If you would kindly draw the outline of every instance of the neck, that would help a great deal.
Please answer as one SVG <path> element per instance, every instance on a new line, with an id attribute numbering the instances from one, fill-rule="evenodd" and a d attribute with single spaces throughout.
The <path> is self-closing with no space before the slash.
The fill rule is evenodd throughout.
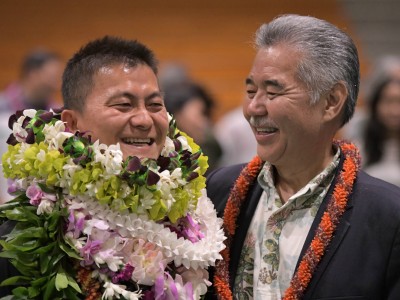
<path id="1" fill-rule="evenodd" d="M 325 150 L 316 155 L 308 155 L 307 159 L 299 159 L 294 163 L 286 165 L 280 165 L 274 166 L 275 170 L 274 175 L 276 188 L 283 202 L 286 202 L 287 200 L 301 189 L 316 176 L 324 170 L 331 162 L 334 156 L 334 151 L 331 144 Z"/>

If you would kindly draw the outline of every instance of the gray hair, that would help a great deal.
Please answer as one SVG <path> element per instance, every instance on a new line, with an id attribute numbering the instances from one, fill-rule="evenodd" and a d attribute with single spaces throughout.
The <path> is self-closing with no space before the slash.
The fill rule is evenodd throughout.
<path id="1" fill-rule="evenodd" d="M 280 44 L 286 44 L 292 46 L 296 49 L 303 55 L 297 67 L 297 75 L 300 81 L 304 82 L 310 92 L 311 104 L 315 104 L 323 94 L 329 92 L 332 87 L 338 82 L 343 81 L 347 88 L 348 94 L 342 120 L 342 126 L 350 120 L 354 113 L 359 89 L 360 76 L 359 71 L 359 62 L 357 50 L 350 36 L 329 22 L 308 16 L 290 15 L 284 15 L 274 19 L 269 23 L 264 24 L 256 31 L 255 42 L 257 48 L 264 48 L 274 46 Z"/>

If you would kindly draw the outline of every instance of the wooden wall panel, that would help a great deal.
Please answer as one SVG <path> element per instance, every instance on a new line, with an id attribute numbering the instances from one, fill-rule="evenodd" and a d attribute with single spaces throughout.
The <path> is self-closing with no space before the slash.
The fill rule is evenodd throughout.
<path id="1" fill-rule="evenodd" d="M 39 1 L 23 0 L 0 0 L 0 35 L 1 39 L 0 58 L 0 89 L 17 77 L 20 60 L 27 51 L 38 46 L 48 47 L 58 52 L 66 59 L 87 41 L 107 34 L 140 40 L 154 50 L 161 62 L 176 61 L 187 65 L 192 77 L 206 85 L 219 102 L 215 116 L 217 118 L 223 113 L 241 103 L 244 89 L 244 80 L 251 65 L 254 53 L 252 46 L 252 37 L 256 29 L 264 22 L 271 20 L 274 16 L 285 13 L 294 13 L 311 15 L 329 20 L 342 28 L 350 28 L 338 3 L 333 0 L 304 0 L 300 1 L 284 0 L 277 1 L 267 0 L 231 0 L 227 1 L 209 0 L 194 1 L 180 0 L 150 0 L 146 1 L 120 0 L 113 1 L 105 0 L 43 0 Z"/>

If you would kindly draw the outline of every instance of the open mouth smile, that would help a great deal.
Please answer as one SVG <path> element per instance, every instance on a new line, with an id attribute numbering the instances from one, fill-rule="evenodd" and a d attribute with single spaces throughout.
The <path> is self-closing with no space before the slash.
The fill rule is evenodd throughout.
<path id="1" fill-rule="evenodd" d="M 276 128 L 271 127 L 267 127 L 265 128 L 255 128 L 256 132 L 259 134 L 268 134 L 277 132 L 279 130 Z"/>
<path id="2" fill-rule="evenodd" d="M 126 144 L 140 146 L 152 145 L 153 144 L 155 140 L 152 138 L 122 138 L 122 142 Z"/>

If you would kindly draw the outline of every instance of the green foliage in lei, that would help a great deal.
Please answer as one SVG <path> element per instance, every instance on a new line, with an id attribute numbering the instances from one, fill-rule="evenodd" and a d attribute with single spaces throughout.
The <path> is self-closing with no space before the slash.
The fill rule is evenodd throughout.
<path id="1" fill-rule="evenodd" d="M 70 258 L 78 260 L 81 259 L 72 248 L 63 238 L 63 232 L 64 221 L 68 213 L 66 209 L 61 209 L 58 202 L 52 213 L 38 216 L 36 213 L 36 207 L 29 204 L 29 199 L 23 194 L 6 204 L 1 206 L 0 218 L 7 219 L 16 224 L 12 232 L 5 236 L 6 240 L 0 240 L 0 243 L 3 248 L 0 257 L 8 258 L 21 275 L 10 278 L 1 283 L 2 286 L 9 285 L 16 285 L 12 295 L 2 298 L 11 300 L 34 299 L 52 300 L 59 299 L 81 299 L 79 296 L 81 290 L 78 284 L 71 274 L 75 274 Z"/>

